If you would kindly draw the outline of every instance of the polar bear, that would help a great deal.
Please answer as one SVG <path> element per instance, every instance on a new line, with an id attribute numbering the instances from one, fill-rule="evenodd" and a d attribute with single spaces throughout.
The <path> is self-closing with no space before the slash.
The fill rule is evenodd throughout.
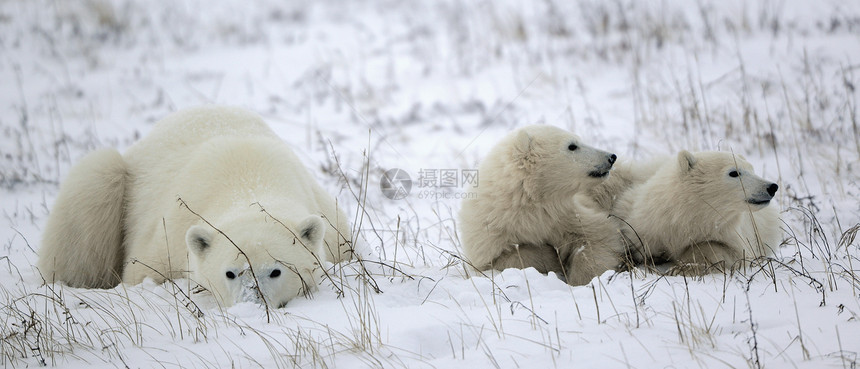
<path id="1" fill-rule="evenodd" d="M 352 258 L 347 219 L 331 196 L 324 192 L 291 149 L 271 131 L 259 116 L 241 109 L 226 107 L 202 107 L 172 114 L 156 124 L 151 133 L 120 156 L 115 150 L 98 151 L 86 157 L 70 172 L 61 189 L 45 229 L 38 266 L 46 281 L 62 281 L 75 287 L 109 288 L 120 282 L 136 284 L 148 277 L 160 283 L 166 279 L 189 277 L 213 293 L 226 306 L 242 301 L 264 302 L 270 306 L 282 306 L 292 298 L 307 292 L 317 285 L 324 259 L 335 263 Z"/>
<path id="2" fill-rule="evenodd" d="M 478 168 L 481 180 L 477 189 L 477 196 L 463 201 L 459 217 L 461 227 L 462 245 L 466 261 L 479 270 L 533 267 L 544 273 L 552 271 L 565 276 L 569 283 L 576 285 L 586 283 L 599 274 L 618 265 L 624 247 L 616 241 L 617 247 L 592 247 L 596 245 L 610 245 L 610 239 L 619 238 L 606 214 L 578 205 L 577 194 L 583 193 L 606 179 L 616 159 L 616 155 L 585 145 L 578 136 L 556 127 L 544 125 L 533 125 L 516 130 L 501 140 L 490 152 Z"/>
<path id="3" fill-rule="evenodd" d="M 657 159 L 642 166 L 656 169 L 640 183 L 632 183 L 630 187 L 621 191 L 610 212 L 624 221 L 621 229 L 624 240 L 648 263 L 667 261 L 675 263 L 683 273 L 698 274 L 741 266 L 740 262 L 752 260 L 757 257 L 770 255 L 780 242 L 779 218 L 776 206 L 768 206 L 778 189 L 778 184 L 761 178 L 755 174 L 752 167 L 743 157 L 725 152 L 697 152 L 680 151 L 676 159 Z"/>

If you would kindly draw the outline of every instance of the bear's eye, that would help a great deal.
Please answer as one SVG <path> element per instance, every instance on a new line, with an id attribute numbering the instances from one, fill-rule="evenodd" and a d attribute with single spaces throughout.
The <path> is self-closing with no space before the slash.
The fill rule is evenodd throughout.
<path id="1" fill-rule="evenodd" d="M 739 177 L 740 173 L 738 171 L 734 170 L 730 172 L 729 171 L 729 176 L 732 177 Z"/>
<path id="2" fill-rule="evenodd" d="M 571 151 L 576 151 L 574 150 L 578 149 L 578 146 L 576 144 L 572 143 L 568 146 L 568 149 Z"/>
<path id="3" fill-rule="evenodd" d="M 269 276 L 271 278 L 276 278 L 281 275 L 281 273 L 280 269 L 276 269 L 272 270 Z"/>
<path id="4" fill-rule="evenodd" d="M 236 278 L 235 272 L 229 271 L 227 272 L 226 273 L 226 277 L 231 280 Z"/>

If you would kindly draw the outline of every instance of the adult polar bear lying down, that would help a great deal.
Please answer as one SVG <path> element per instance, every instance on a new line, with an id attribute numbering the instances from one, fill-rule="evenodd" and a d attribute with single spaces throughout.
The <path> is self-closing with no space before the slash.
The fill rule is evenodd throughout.
<path id="1" fill-rule="evenodd" d="M 136 284 L 148 276 L 161 283 L 167 278 L 189 277 L 210 291 L 225 305 L 264 298 L 269 305 L 278 306 L 316 286 L 322 272 L 320 261 L 327 260 L 335 263 L 352 258 L 347 219 L 331 196 L 324 192 L 291 149 L 271 131 L 259 116 L 241 109 L 224 107 L 202 107 L 172 114 L 156 124 L 151 133 L 122 155 L 111 149 L 96 151 L 83 159 L 73 168 L 64 182 L 47 223 L 37 265 L 46 281 L 62 281 L 73 287 L 110 288 L 121 282 Z"/>

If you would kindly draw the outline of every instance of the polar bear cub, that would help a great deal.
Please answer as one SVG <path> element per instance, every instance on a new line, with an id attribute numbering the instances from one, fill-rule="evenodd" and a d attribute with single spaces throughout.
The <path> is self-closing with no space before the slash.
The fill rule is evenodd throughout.
<path id="1" fill-rule="evenodd" d="M 316 287 L 324 259 L 335 263 L 351 258 L 349 228 L 344 214 L 318 184 L 290 148 L 272 132 L 259 116 L 241 109 L 222 107 L 204 107 L 175 113 L 159 122 L 148 136 L 127 150 L 125 155 L 97 152 L 87 157 L 71 171 L 60 192 L 46 227 L 39 263 L 40 272 L 49 281 L 63 281 L 78 287 L 110 288 L 120 281 L 136 285 L 148 277 L 160 283 L 166 279 L 189 277 L 210 291 L 226 306 L 242 301 L 266 302 L 270 306 L 281 306 L 291 299 Z M 79 274 L 97 277 L 78 278 Z"/>
<path id="2" fill-rule="evenodd" d="M 575 196 L 606 180 L 616 159 L 615 155 L 586 145 L 579 137 L 567 131 L 547 125 L 532 125 L 514 131 L 500 141 L 490 152 L 479 167 L 481 181 L 475 198 L 464 200 L 459 216 L 461 226 L 462 244 L 467 261 L 479 270 L 533 267 L 542 272 L 554 271 L 560 275 L 565 274 L 570 284 L 584 284 L 601 273 L 618 265 L 624 247 L 593 247 L 608 244 L 608 238 L 617 237 L 617 231 L 607 219 L 606 215 L 578 205 Z"/>
<path id="3" fill-rule="evenodd" d="M 641 183 L 636 183 L 619 195 L 611 213 L 627 222 L 622 228 L 623 237 L 648 263 L 656 260 L 673 262 L 685 271 L 695 274 L 707 273 L 715 267 L 724 268 L 738 267 L 740 262 L 771 254 L 780 242 L 779 219 L 776 206 L 768 206 L 778 189 L 778 185 L 756 175 L 752 167 L 743 157 L 724 152 L 697 152 L 680 151 L 675 160 L 669 159 L 663 160 L 654 173 Z"/>

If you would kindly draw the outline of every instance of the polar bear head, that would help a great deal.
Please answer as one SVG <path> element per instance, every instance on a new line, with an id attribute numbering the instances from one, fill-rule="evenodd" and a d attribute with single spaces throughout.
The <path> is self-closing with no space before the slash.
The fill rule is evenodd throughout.
<path id="1" fill-rule="evenodd" d="M 600 150 L 585 144 L 577 135 L 556 127 L 545 125 L 532 125 L 520 129 L 512 134 L 513 161 L 527 175 L 522 184 L 530 194 L 539 198 L 554 194 L 564 197 L 572 195 L 584 189 L 602 182 L 608 175 L 617 158 L 615 154 Z"/>
<path id="2" fill-rule="evenodd" d="M 681 151 L 677 157 L 681 182 L 686 187 L 682 190 L 695 195 L 706 201 L 711 208 L 723 214 L 734 212 L 751 210 L 756 211 L 766 207 L 774 196 L 778 188 L 777 184 L 757 176 L 754 172 L 752 167 L 742 156 L 724 152 L 701 152 L 693 154 L 687 151 Z"/>
<path id="3" fill-rule="evenodd" d="M 192 278 L 210 291 L 226 306 L 245 301 L 264 303 L 271 307 L 281 307 L 294 297 L 305 294 L 315 289 L 322 273 L 320 261 L 323 256 L 323 237 L 326 228 L 323 219 L 316 215 L 311 215 L 299 222 L 266 219 L 258 212 L 237 217 L 218 225 L 217 230 L 206 224 L 194 225 L 187 230 L 186 235 Z"/>

